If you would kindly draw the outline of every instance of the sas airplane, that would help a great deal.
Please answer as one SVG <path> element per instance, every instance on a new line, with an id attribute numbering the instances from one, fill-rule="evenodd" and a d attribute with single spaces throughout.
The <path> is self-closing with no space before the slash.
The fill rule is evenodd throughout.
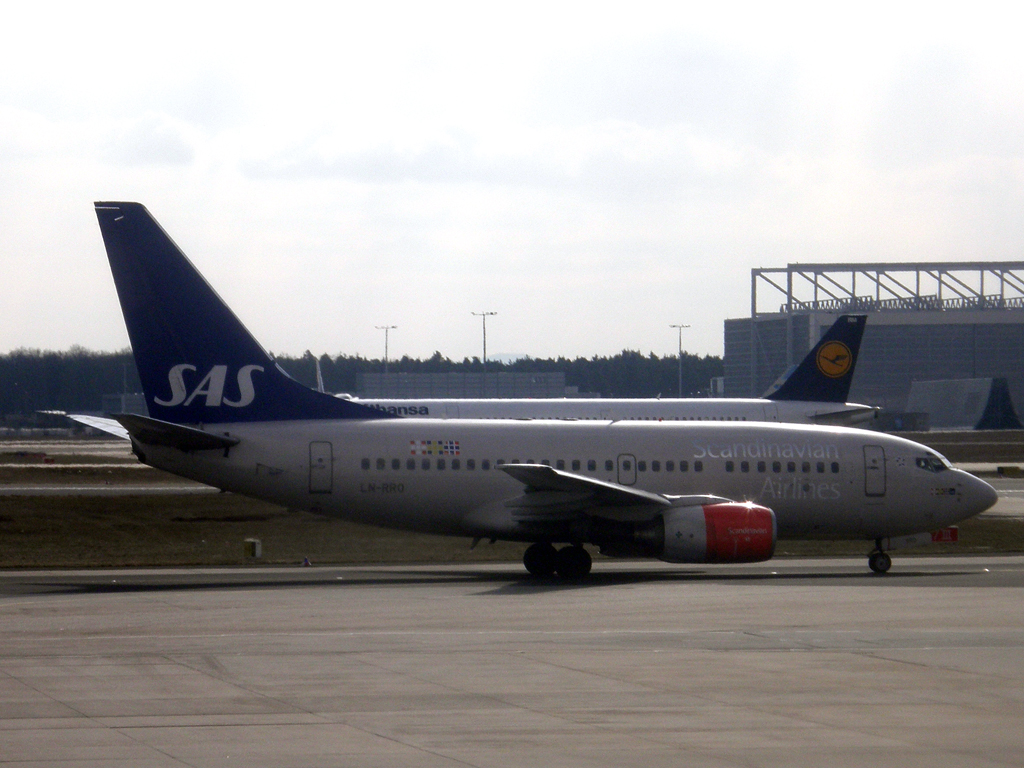
<path id="1" fill-rule="evenodd" d="M 565 398 L 505 399 L 352 399 L 359 403 L 393 415 L 440 418 L 570 419 L 676 421 L 758 421 L 851 426 L 864 424 L 876 417 L 878 409 L 871 406 L 845 402 L 848 396 L 867 316 L 842 315 L 781 384 L 762 398 L 673 398 L 641 399 Z"/>
<path id="2" fill-rule="evenodd" d="M 779 537 L 873 541 L 869 564 L 878 573 L 892 564 L 887 551 L 986 510 L 996 502 L 995 490 L 923 446 L 898 437 L 847 428 L 741 422 L 550 421 L 406 419 L 310 389 L 284 374 L 140 203 L 100 202 L 95 208 L 151 416 L 116 415 L 130 436 L 134 452 L 143 463 L 229 491 L 296 508 L 390 528 L 450 535 L 527 542 L 524 563 L 531 574 L 581 578 L 591 571 L 590 543 L 609 556 L 658 558 L 671 563 L 755 562 L 771 558 Z"/>

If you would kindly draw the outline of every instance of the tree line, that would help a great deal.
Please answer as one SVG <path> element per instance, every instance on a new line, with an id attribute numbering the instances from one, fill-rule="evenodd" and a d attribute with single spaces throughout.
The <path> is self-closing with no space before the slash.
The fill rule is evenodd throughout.
<path id="1" fill-rule="evenodd" d="M 8 421 L 33 419 L 38 411 L 96 412 L 102 409 L 102 396 L 142 390 L 131 351 L 95 352 L 77 346 L 65 351 L 19 349 L 0 356 L 0 412 Z M 616 356 L 538 359 L 524 358 L 511 362 L 487 361 L 486 372 L 565 373 L 567 386 L 577 386 L 580 392 L 593 392 L 605 397 L 672 397 L 678 393 L 679 358 L 624 350 Z M 324 354 L 319 360 L 326 391 L 356 393 L 357 374 L 383 372 L 383 360 L 340 354 L 334 357 Z M 395 373 L 481 373 L 485 369 L 478 357 L 454 361 L 437 352 L 426 360 L 407 357 L 389 361 L 388 370 Z M 683 396 L 696 396 L 706 393 L 711 378 L 723 375 L 721 357 L 682 354 Z M 284 370 L 307 386 L 316 387 L 316 359 L 309 351 L 298 357 L 281 355 L 274 357 Z"/>

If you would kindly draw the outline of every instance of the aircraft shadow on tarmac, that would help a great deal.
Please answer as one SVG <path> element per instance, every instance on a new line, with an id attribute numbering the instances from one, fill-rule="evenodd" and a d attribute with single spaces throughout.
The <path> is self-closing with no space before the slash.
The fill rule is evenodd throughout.
<path id="1" fill-rule="evenodd" d="M 777 585 L 884 586 L 962 586 L 963 577 L 983 575 L 977 571 L 960 567 L 947 569 L 903 569 L 883 575 L 848 571 L 827 572 L 735 572 L 690 569 L 593 571 L 586 579 L 567 581 L 556 577 L 540 578 L 518 573 L 460 567 L 449 570 L 391 569 L 386 568 L 351 570 L 342 567 L 318 569 L 315 573 L 285 574 L 270 569 L 261 573 L 218 574 L 181 572 L 156 574 L 129 571 L 113 574 L 23 575 L 0 575 L 0 595 L 142 593 L 149 592 L 316 588 L 346 589 L 355 587 L 473 585 L 484 587 L 483 595 L 527 596 L 544 592 L 604 588 L 617 586 L 659 583 L 769 583 Z"/>

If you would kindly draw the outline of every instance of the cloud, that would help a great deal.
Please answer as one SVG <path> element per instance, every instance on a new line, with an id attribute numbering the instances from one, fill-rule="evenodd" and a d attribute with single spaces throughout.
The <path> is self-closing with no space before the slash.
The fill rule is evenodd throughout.
<path id="1" fill-rule="evenodd" d="M 163 114 L 150 112 L 124 126 L 111 131 L 102 143 L 101 152 L 106 160 L 115 164 L 133 166 L 158 165 L 187 165 L 195 159 L 195 150 L 187 128 Z"/>
<path id="2" fill-rule="evenodd" d="M 929 51 L 899 74 L 882 94 L 877 106 L 878 114 L 871 137 L 871 146 L 876 162 L 899 166 L 951 161 L 959 157 L 979 156 L 1020 157 L 1024 152 L 1024 99 L 1012 89 L 992 89 L 993 81 L 968 60 L 952 51 Z"/>
<path id="3" fill-rule="evenodd" d="M 386 144 L 349 150 L 335 148 L 343 142 L 325 137 L 262 159 L 244 160 L 243 171 L 254 179 L 338 179 L 364 184 L 386 185 L 410 182 L 422 184 L 475 184 L 574 192 L 601 197 L 667 195 L 699 185 L 730 183 L 747 175 L 755 157 L 741 147 L 695 134 L 685 126 L 645 128 L 629 122 L 609 121 L 593 125 L 520 131 L 515 142 L 497 144 L 480 137 L 454 132 L 414 147 Z"/>
<path id="4" fill-rule="evenodd" d="M 782 58 L 745 56 L 716 49 L 698 40 L 685 39 L 647 40 L 643 45 L 623 46 L 590 52 L 585 56 L 552 68 L 543 82 L 538 83 L 537 115 L 571 124 L 624 121 L 650 127 L 686 125 L 696 134 L 768 149 L 790 144 L 795 131 L 797 81 L 793 65 Z"/>

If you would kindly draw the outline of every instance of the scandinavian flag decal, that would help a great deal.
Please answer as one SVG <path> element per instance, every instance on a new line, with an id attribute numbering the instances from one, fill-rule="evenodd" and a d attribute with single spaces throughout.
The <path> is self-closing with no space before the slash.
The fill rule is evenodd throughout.
<path id="1" fill-rule="evenodd" d="M 410 455 L 417 456 L 426 456 L 430 455 L 443 456 L 456 456 L 460 455 L 459 441 L 449 440 L 410 440 Z"/>

